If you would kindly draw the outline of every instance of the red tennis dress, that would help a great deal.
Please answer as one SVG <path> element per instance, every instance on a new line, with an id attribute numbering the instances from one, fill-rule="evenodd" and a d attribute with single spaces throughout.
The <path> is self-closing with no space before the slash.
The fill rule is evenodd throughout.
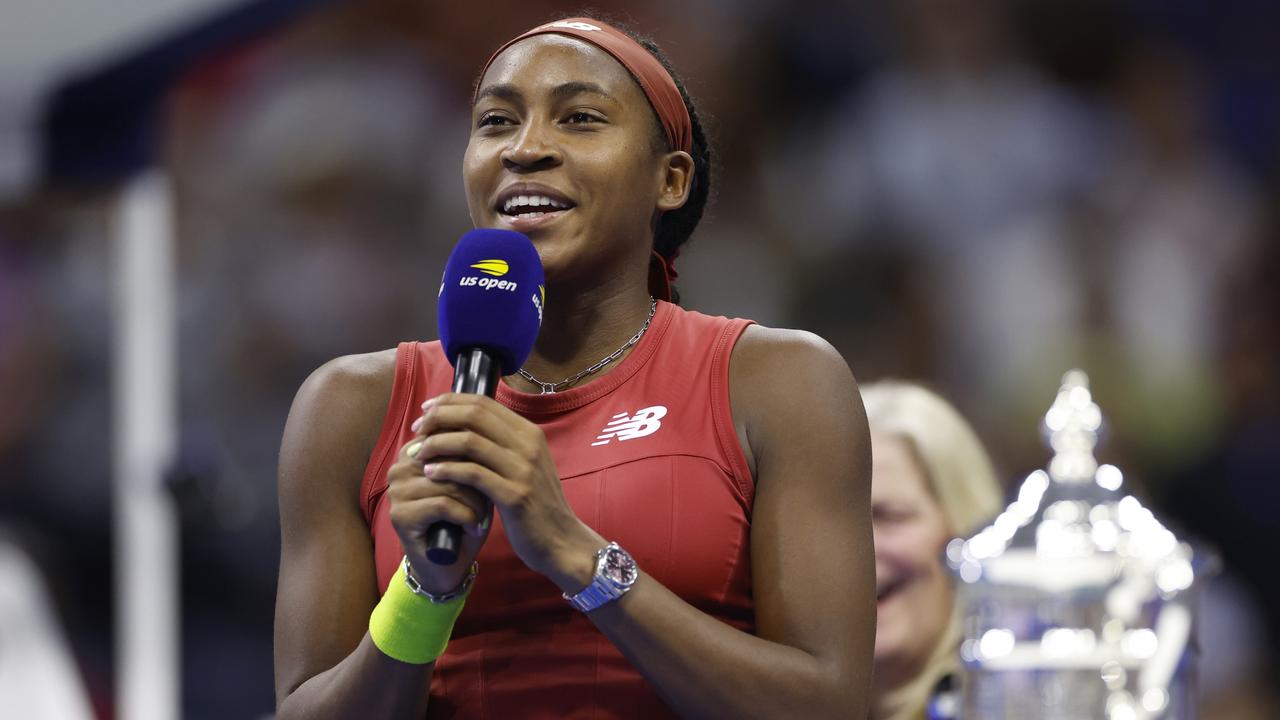
<path id="1" fill-rule="evenodd" d="M 699 609 L 743 631 L 754 632 L 749 546 L 753 483 L 729 413 L 728 369 L 731 350 L 749 321 L 710 317 L 659 301 L 651 326 L 627 357 L 607 375 L 581 387 L 550 395 L 525 394 L 500 384 L 497 399 L 543 429 L 570 505 L 583 521 L 630 552 L 642 570 Z M 551 581 L 527 568 L 511 548 L 497 513 L 492 531 L 478 558 L 481 570 L 445 653 L 436 663 L 431 689 L 428 718 L 660 718 L 674 715 L 642 676 L 584 615 L 571 608 Z M 379 587 L 384 591 L 404 552 L 389 520 L 386 476 L 426 398 L 450 391 L 453 371 L 438 342 L 400 344 L 392 394 L 382 431 L 363 478 L 361 499 L 374 542 Z"/>

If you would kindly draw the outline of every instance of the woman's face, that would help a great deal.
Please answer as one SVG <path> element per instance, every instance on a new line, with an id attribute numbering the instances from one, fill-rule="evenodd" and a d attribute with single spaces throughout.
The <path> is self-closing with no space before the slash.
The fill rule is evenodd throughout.
<path id="1" fill-rule="evenodd" d="M 951 535 L 946 518 L 928 487 L 925 473 L 909 443 L 900 436 L 872 432 L 873 471 L 871 496 L 877 579 L 877 631 L 874 656 L 876 687 L 889 690 L 911 680 L 928 660 L 950 621 L 953 605 L 953 589 L 942 563 L 942 552 Z"/>
<path id="2" fill-rule="evenodd" d="M 655 212 L 662 207 L 667 163 L 656 145 L 656 125 L 646 97 L 625 69 L 614 58 L 587 43 L 561 35 L 539 35 L 518 42 L 495 59 L 480 82 L 464 164 L 464 180 L 472 222 L 478 227 L 512 229 L 530 236 L 539 252 L 549 283 L 614 282 L 617 273 L 632 267 L 642 283 L 651 245 Z"/>

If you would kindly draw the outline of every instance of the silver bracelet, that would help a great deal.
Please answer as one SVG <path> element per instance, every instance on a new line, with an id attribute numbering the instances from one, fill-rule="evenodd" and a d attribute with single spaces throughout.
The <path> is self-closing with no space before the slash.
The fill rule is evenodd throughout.
<path id="1" fill-rule="evenodd" d="M 411 566 L 406 555 L 402 562 L 406 584 L 412 592 L 425 598 L 435 604 L 445 604 L 455 600 L 460 597 L 467 595 L 473 584 L 478 573 L 478 562 L 473 562 L 470 567 L 468 573 L 458 588 L 450 592 L 439 594 L 434 594 L 424 589 L 413 575 Z"/>

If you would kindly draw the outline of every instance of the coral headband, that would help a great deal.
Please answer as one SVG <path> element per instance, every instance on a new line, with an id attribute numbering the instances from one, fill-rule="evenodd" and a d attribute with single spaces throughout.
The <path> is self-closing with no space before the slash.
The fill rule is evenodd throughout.
<path id="1" fill-rule="evenodd" d="M 490 58 L 481 71 L 481 79 L 496 58 L 510 46 L 531 36 L 552 33 L 566 35 L 586 41 L 606 52 L 624 66 L 636 80 L 655 111 L 663 127 L 671 149 L 692 153 L 692 126 L 689 114 L 673 78 L 656 58 L 640 44 L 622 32 L 600 21 L 589 18 L 570 18 L 541 25 L 520 35 L 501 46 Z"/>

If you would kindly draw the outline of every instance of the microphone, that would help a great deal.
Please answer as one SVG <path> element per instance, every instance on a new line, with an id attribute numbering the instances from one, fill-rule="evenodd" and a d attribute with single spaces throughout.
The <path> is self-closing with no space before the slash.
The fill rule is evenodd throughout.
<path id="1" fill-rule="evenodd" d="M 446 265 L 439 293 L 438 308 L 438 328 L 443 351 L 455 369 L 452 391 L 456 393 L 475 393 L 495 397 L 500 377 L 521 367 L 531 351 L 541 325 L 545 295 L 543 269 L 539 257 L 529 238 L 518 232 L 494 229 L 476 229 L 465 234 L 454 248 Z M 428 528 L 428 559 L 439 565 L 454 565 L 461 543 L 461 527 L 445 521 L 437 521 Z"/>

